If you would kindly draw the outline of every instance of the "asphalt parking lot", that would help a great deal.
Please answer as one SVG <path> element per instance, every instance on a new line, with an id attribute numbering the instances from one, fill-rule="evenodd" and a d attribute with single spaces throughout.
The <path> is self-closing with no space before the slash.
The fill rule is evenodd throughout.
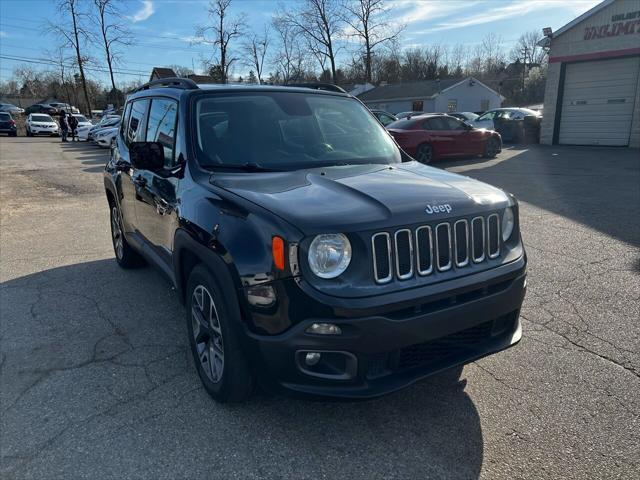
<path id="1" fill-rule="evenodd" d="M 637 150 L 604 148 L 556 147 L 508 148 L 495 160 L 470 159 L 444 162 L 437 165 L 506 188 L 520 198 L 522 230 L 529 258 L 528 292 L 523 311 L 524 340 L 515 348 L 468 365 L 456 386 L 438 376 L 380 400 L 352 403 L 316 402 L 259 395 L 247 404 L 224 406 L 214 403 L 202 389 L 188 352 L 184 313 L 168 282 L 150 267 L 132 271 L 119 270 L 113 258 L 101 172 L 108 153 L 88 144 L 62 144 L 54 138 L 0 138 L 0 412 L 0 478 L 217 478 L 376 479 L 475 478 L 498 479 L 529 478 L 637 478 L 640 467 L 640 156 Z"/>

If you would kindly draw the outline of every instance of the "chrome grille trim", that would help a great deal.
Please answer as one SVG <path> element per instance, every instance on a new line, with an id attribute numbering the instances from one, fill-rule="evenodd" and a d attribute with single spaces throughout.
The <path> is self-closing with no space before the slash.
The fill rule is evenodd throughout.
<path id="1" fill-rule="evenodd" d="M 484 217 L 474 217 L 471 222 L 471 247 L 472 249 L 471 254 L 474 263 L 479 263 L 485 260 L 485 255 L 486 248 L 485 227 L 485 222 Z M 482 251 L 482 255 L 478 257 L 475 256 L 475 248 L 474 225 L 478 220 L 481 224 L 481 231 Z"/>
<path id="2" fill-rule="evenodd" d="M 398 279 L 403 280 L 407 279 L 412 277 L 414 272 L 414 266 L 413 268 L 414 260 L 413 247 L 411 230 L 407 229 L 401 229 L 396 231 L 394 235 L 395 249 L 395 256 L 396 272 Z M 398 244 L 398 236 L 406 233 L 408 241 L 409 247 L 409 262 L 410 268 L 407 273 L 403 274 L 400 271 L 399 251 Z"/>
<path id="3" fill-rule="evenodd" d="M 433 272 L 434 262 L 433 234 L 431 226 L 422 226 L 417 228 L 415 233 L 416 255 L 416 267 L 418 275 L 425 276 L 430 274 Z M 420 254 L 421 250 L 421 246 L 419 240 L 419 233 L 423 230 L 427 230 L 429 238 L 429 258 L 430 260 L 428 269 L 421 270 L 421 258 Z"/>
<path id="4" fill-rule="evenodd" d="M 391 244 L 390 235 L 385 232 L 381 232 L 373 235 L 371 241 L 373 258 L 374 278 L 377 284 L 382 284 L 387 283 L 391 281 L 393 276 L 393 268 L 391 254 Z M 389 268 L 389 273 L 386 277 L 380 278 L 379 277 L 376 258 L 377 258 L 376 252 L 375 239 L 380 236 L 384 236 L 386 238 L 387 252 L 387 257 Z"/>
<path id="5" fill-rule="evenodd" d="M 502 252 L 501 218 L 498 212 L 487 215 L 478 215 L 474 217 L 441 222 L 436 225 L 421 225 L 414 228 L 403 228 L 393 231 L 382 231 L 371 235 L 374 277 L 376 284 L 384 284 L 395 280 L 405 280 L 419 276 L 425 276 L 460 268 L 467 268 L 471 265 L 498 258 Z M 380 277 L 381 273 L 388 273 L 387 277 Z"/>
<path id="6" fill-rule="evenodd" d="M 450 224 L 445 222 L 437 225 L 435 229 L 436 260 L 437 266 L 439 271 L 447 271 L 451 268 L 453 263 L 452 258 L 453 257 L 452 253 L 451 228 Z M 448 245 L 446 246 L 448 249 L 448 256 L 449 262 L 445 265 L 440 265 L 440 253 L 443 246 L 440 245 L 438 233 L 441 227 L 447 229 L 448 242 L 447 240 Z"/>
<path id="7" fill-rule="evenodd" d="M 500 242 L 501 238 L 500 219 L 498 214 L 494 213 L 487 217 L 487 245 L 488 257 L 491 259 L 497 258 L 500 254 Z M 496 241 L 497 248 L 495 252 L 491 251 L 492 238 L 492 234 L 494 234 L 497 236 Z M 492 233 L 491 220 L 494 216 L 496 220 L 496 227 L 495 232 Z"/>
<path id="8" fill-rule="evenodd" d="M 469 227 L 467 219 L 463 219 L 455 222 L 453 227 L 454 239 L 455 262 L 457 267 L 463 267 L 469 264 Z M 458 247 L 460 239 L 458 237 L 458 224 L 463 224 L 465 234 L 464 238 L 465 246 L 465 256 L 463 261 L 458 258 Z"/>

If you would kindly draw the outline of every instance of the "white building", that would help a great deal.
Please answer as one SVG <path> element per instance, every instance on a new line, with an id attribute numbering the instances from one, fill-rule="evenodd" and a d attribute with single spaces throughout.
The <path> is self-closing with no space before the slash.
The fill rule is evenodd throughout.
<path id="1" fill-rule="evenodd" d="M 640 0 L 606 0 L 545 38 L 539 44 L 549 47 L 549 67 L 546 86 L 541 138 L 541 142 L 547 144 L 626 146 L 640 147 Z"/>
<path id="2" fill-rule="evenodd" d="M 443 112 L 466 111 L 471 112 L 480 112 L 499 107 L 504 99 L 500 94 L 482 83 L 473 77 L 453 79 L 434 80 L 411 82 L 388 85 L 382 85 L 357 96 L 370 108 L 384 110 L 394 114 L 406 111 Z"/>

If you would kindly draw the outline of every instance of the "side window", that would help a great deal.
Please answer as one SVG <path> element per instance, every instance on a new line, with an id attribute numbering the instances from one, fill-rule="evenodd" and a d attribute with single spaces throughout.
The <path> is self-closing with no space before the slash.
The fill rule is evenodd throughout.
<path id="1" fill-rule="evenodd" d="M 146 118 L 148 103 L 150 102 L 146 99 L 133 101 L 125 139 L 127 145 L 133 142 L 141 141 L 145 141 L 145 134 L 146 132 L 144 126 Z"/>
<path id="2" fill-rule="evenodd" d="M 487 112 L 479 117 L 477 120 L 480 121 L 487 120 L 491 120 L 494 118 L 495 114 L 494 110 L 489 112 Z"/>
<path id="3" fill-rule="evenodd" d="M 425 125 L 427 125 L 427 130 L 433 130 L 437 131 L 448 130 L 448 126 L 443 117 L 432 117 L 425 121 Z"/>
<path id="4" fill-rule="evenodd" d="M 174 100 L 160 98 L 156 98 L 151 101 L 151 106 L 147 124 L 146 141 L 151 142 L 158 142 L 163 145 L 165 162 L 165 167 L 170 168 L 174 165 L 174 152 L 176 132 L 177 108 L 177 104 Z"/>
<path id="5" fill-rule="evenodd" d="M 132 102 L 128 102 L 126 106 L 122 117 L 120 129 L 120 134 L 123 139 L 125 138 L 126 130 L 128 126 L 130 114 L 131 110 Z"/>
<path id="6" fill-rule="evenodd" d="M 457 119 L 450 117 L 444 117 L 443 119 L 447 125 L 449 131 L 450 130 L 455 130 L 457 131 L 462 130 L 466 130 L 462 122 Z"/>

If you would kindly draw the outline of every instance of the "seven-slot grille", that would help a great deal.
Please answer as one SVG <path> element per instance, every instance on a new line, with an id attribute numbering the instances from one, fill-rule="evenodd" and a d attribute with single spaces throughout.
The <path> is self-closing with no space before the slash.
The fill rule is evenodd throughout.
<path id="1" fill-rule="evenodd" d="M 428 225 L 418 227 L 414 230 L 403 228 L 392 233 L 378 232 L 372 236 L 373 266 L 375 282 L 380 283 L 388 283 L 395 277 L 401 280 L 409 279 L 416 273 L 421 276 L 431 275 L 434 271 L 444 272 L 454 268 L 463 268 L 473 263 L 479 263 L 488 258 L 493 259 L 500 255 L 500 220 L 498 214 L 492 214 L 486 217 L 478 216 L 470 220 L 462 219 L 452 222 L 441 222 L 434 226 Z"/>

